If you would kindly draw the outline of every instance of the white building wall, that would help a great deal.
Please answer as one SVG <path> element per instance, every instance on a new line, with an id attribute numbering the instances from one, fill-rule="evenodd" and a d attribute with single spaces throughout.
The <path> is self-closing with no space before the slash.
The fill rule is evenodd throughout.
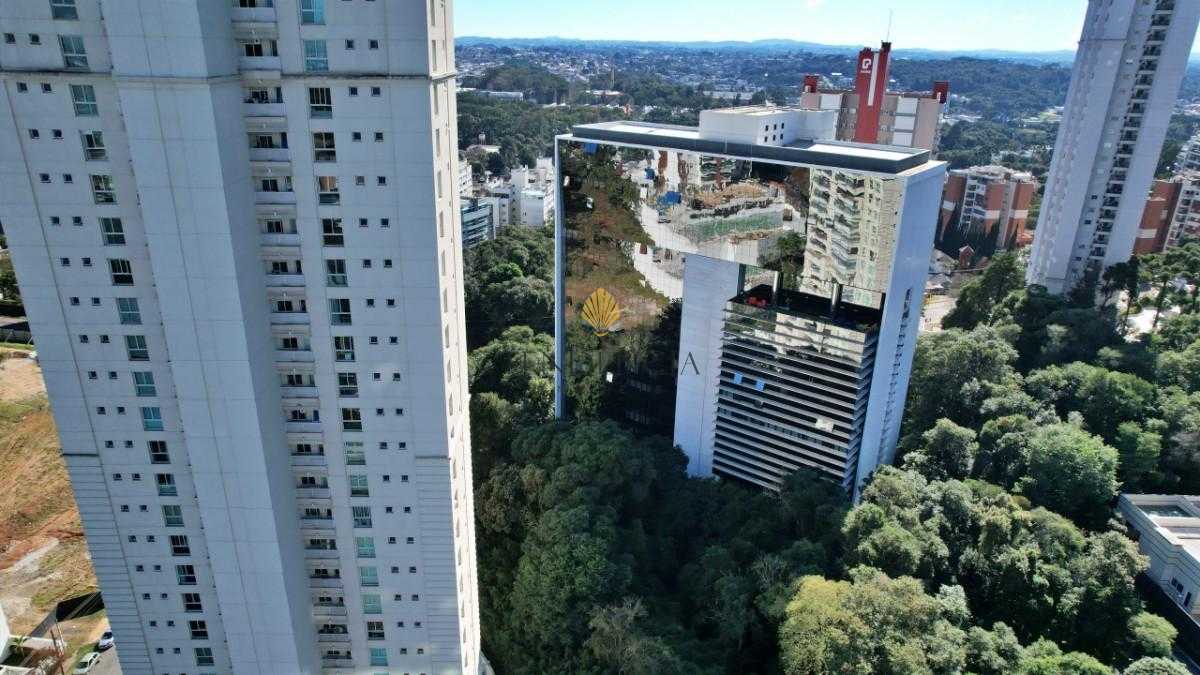
<path id="1" fill-rule="evenodd" d="M 1089 265 L 1100 268 L 1127 260 L 1132 252 L 1140 218 L 1200 17 L 1200 2 L 1163 3 L 1134 0 L 1090 0 L 1046 187 L 1027 272 L 1027 282 L 1046 286 L 1052 292 L 1069 291 L 1084 275 Z M 1147 41 L 1157 22 L 1170 20 L 1160 45 Z M 1139 78 L 1150 78 L 1145 102 L 1135 100 Z M 1122 137 L 1131 138 L 1129 152 L 1121 152 Z M 1134 105 L 1144 105 L 1143 113 L 1132 113 Z M 1145 57 L 1148 48 L 1162 54 Z M 1120 184 L 1120 193 L 1112 192 L 1110 186 Z M 1143 70 L 1147 58 L 1153 64 Z"/>
<path id="2" fill-rule="evenodd" d="M 458 213 L 450 4 L 324 2 L 324 24 L 301 24 L 299 0 L 276 0 L 273 8 L 245 9 L 223 0 L 78 2 L 78 19 L 53 20 L 43 0 L 16 0 L 0 5 L 0 25 L 22 36 L 17 45 L 0 44 L 0 209 L 37 345 L 61 441 L 125 672 L 311 673 L 336 664 L 348 671 L 476 672 L 480 665 Z M 327 477 L 320 501 L 334 516 L 318 528 L 298 517 L 314 491 L 296 488 L 302 473 Z M 83 35 L 89 70 L 64 72 L 57 35 Z M 278 56 L 246 57 L 238 40 L 251 30 L 275 37 Z M 325 40 L 330 72 L 306 72 L 301 40 Z M 249 149 L 248 128 L 288 133 L 288 149 Z M 102 130 L 108 158 L 85 162 L 79 132 Z M 115 204 L 96 204 L 88 181 L 91 174 L 112 176 Z M 316 176 L 338 177 L 340 205 L 318 205 Z M 327 118 L 310 115 L 309 90 L 328 86 L 334 113 Z M 336 162 L 315 162 L 313 132 L 334 133 Z M 96 114 L 76 115 L 71 84 L 93 86 Z M 118 321 L 116 298 L 137 298 L 142 321 L 134 327 Z M 100 217 L 121 218 L 125 244 L 103 245 Z M 337 297 L 351 301 L 352 325 L 332 325 L 327 302 Z M 251 176 L 291 177 L 291 192 L 259 192 Z M 134 284 L 113 286 L 108 259 L 129 260 Z M 276 314 L 267 300 L 285 295 L 307 304 L 307 313 Z M 348 285 L 327 287 L 325 260 L 345 260 Z M 321 220 L 341 218 L 344 244 L 325 246 Z M 154 373 L 154 397 L 135 396 L 132 371 Z M 249 86 L 279 91 L 281 102 L 243 104 Z M 125 336 L 145 336 L 149 360 L 130 362 Z M 303 548 L 309 536 L 331 537 L 338 549 L 318 557 Z M 340 586 L 308 578 L 314 564 L 340 569 Z M 164 430 L 143 430 L 140 407 L 159 407 Z M 353 337 L 355 361 L 337 360 L 333 336 Z M 266 276 L 270 259 L 303 265 L 299 274 Z M 321 421 L 291 422 L 284 417 L 290 405 L 319 413 Z M 313 387 L 283 387 L 281 377 L 294 371 L 312 375 Z M 343 639 L 320 640 L 316 628 L 328 622 L 346 626 Z M 342 429 L 342 409 L 360 410 L 362 432 Z M 166 527 L 161 506 L 180 506 L 184 527 Z M 152 464 L 148 441 L 166 441 L 170 460 Z M 357 374 L 356 396 L 340 396 L 338 374 Z M 350 476 L 366 476 L 370 496 L 350 496 Z M 339 613 L 315 605 L 318 594 L 344 597 Z M 187 535 L 190 554 L 171 555 L 170 535 Z M 266 216 L 294 223 L 295 231 L 265 232 Z M 372 526 L 356 528 L 351 507 L 369 507 Z M 366 464 L 348 463 L 347 443 L 362 443 Z M 159 495 L 156 474 L 172 475 L 176 495 Z M 189 620 L 204 620 L 210 639 L 190 639 Z M 183 613 L 182 593 L 197 593 L 203 610 Z M 324 446 L 322 456 L 295 456 L 297 442 Z M 327 648 L 350 650 L 351 660 L 322 663 Z M 175 565 L 192 565 L 196 583 L 180 585 Z M 385 640 L 368 640 L 366 621 L 382 621 Z M 374 540 L 374 559 L 356 555 L 360 536 Z M 281 351 L 281 336 L 298 336 L 301 351 Z M 194 647 L 212 649 L 213 665 L 197 664 Z M 374 567 L 379 586 L 366 586 L 365 567 Z M 380 599 L 380 613 L 367 613 L 368 594 Z M 388 665 L 371 664 L 371 649 L 382 650 Z M 29 32 L 42 35 L 41 48 L 23 44 Z"/>

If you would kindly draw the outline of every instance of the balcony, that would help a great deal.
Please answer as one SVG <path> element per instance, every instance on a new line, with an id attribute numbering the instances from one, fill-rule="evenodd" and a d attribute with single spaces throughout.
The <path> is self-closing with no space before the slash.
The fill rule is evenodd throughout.
<path id="1" fill-rule="evenodd" d="M 344 633 L 322 632 L 318 631 L 318 642 L 328 643 L 331 642 L 337 642 L 346 643 L 350 642 L 350 637 L 348 633 Z"/>
<path id="2" fill-rule="evenodd" d="M 347 615 L 347 611 L 345 605 L 314 603 L 313 610 L 313 614 L 319 616 L 343 616 Z"/>
<path id="3" fill-rule="evenodd" d="M 309 314 L 305 311 L 294 311 L 292 312 L 272 312 L 270 315 L 270 321 L 272 325 L 306 325 L 310 323 Z"/>
<path id="4" fill-rule="evenodd" d="M 343 588 L 343 579 L 339 576 L 314 576 L 310 575 L 308 579 L 310 588 Z"/>
<path id="5" fill-rule="evenodd" d="M 339 559 L 339 551 L 335 549 L 322 549 L 316 548 L 312 549 L 306 548 L 304 554 L 306 559 L 323 559 L 321 560 L 335 559 Z M 344 615 L 344 606 L 342 609 Z"/>
<path id="6" fill-rule="evenodd" d="M 265 205 L 274 204 L 295 205 L 297 201 L 294 191 L 255 191 L 254 194 L 256 204 Z"/>
<path id="7" fill-rule="evenodd" d="M 323 454 L 303 453 L 305 454 L 290 454 L 291 466 L 298 467 L 327 466 L 327 457 Z"/>
<path id="8" fill-rule="evenodd" d="M 249 159 L 255 163 L 255 167 L 263 170 L 255 173 L 281 173 L 290 174 L 290 149 L 282 147 L 249 147 Z"/>
<path id="9" fill-rule="evenodd" d="M 303 433 L 316 433 L 322 431 L 321 422 L 312 420 L 294 420 L 288 419 L 284 421 L 285 431 L 292 433 L 296 432 Z"/>
<path id="10" fill-rule="evenodd" d="M 315 362 L 315 358 L 314 354 L 310 349 L 302 350 L 294 350 L 276 349 L 275 354 L 275 362 L 296 363 Z"/>
<path id="11" fill-rule="evenodd" d="M 303 274 L 266 273 L 266 286 L 271 287 L 303 287 L 305 284 L 305 278 Z"/>
<path id="12" fill-rule="evenodd" d="M 302 516 L 300 519 L 300 526 L 302 530 L 324 530 L 326 531 L 335 529 L 334 521 L 332 517 L 306 517 Z"/>
<path id="13" fill-rule="evenodd" d="M 299 247 L 301 242 L 299 233 L 262 233 L 260 243 L 265 247 L 282 247 L 284 248 Z M 294 251 L 288 251 L 294 253 Z"/>
<path id="14" fill-rule="evenodd" d="M 301 487 L 299 486 L 295 488 L 297 498 L 318 499 L 330 499 L 330 490 L 328 486 L 322 487 Z"/>
<path id="15" fill-rule="evenodd" d="M 273 24 L 276 20 L 276 11 L 274 7 L 255 7 L 249 8 L 234 6 L 231 12 L 232 21 L 236 24 L 241 23 L 253 23 L 268 22 Z"/>
<path id="16" fill-rule="evenodd" d="M 240 68 L 245 74 L 254 73 L 275 73 L 275 79 L 278 79 L 278 75 L 281 69 L 281 62 L 279 56 L 239 56 L 239 63 Z"/>
<path id="17" fill-rule="evenodd" d="M 284 103 L 249 103 L 243 102 L 243 115 L 248 118 L 247 123 L 247 131 L 286 131 L 286 108 Z M 250 126 L 253 124 L 268 124 L 270 128 L 257 128 Z M 277 128 L 275 125 L 281 122 L 282 126 Z"/>

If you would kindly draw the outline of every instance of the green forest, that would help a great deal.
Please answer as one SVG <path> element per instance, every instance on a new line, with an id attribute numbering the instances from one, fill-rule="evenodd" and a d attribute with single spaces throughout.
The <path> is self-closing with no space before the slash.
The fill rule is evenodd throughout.
<path id="1" fill-rule="evenodd" d="M 1147 611 L 1133 584 L 1147 563 L 1112 514 L 1118 491 L 1200 491 L 1200 324 L 1195 299 L 1162 279 L 1200 277 L 1200 246 L 1134 261 L 1064 299 L 1025 286 L 1018 259 L 1005 254 L 967 288 L 945 331 L 919 337 L 898 466 L 879 469 L 853 508 L 840 488 L 799 471 L 777 497 L 730 482 L 687 478 L 684 457 L 669 440 L 590 418 L 562 424 L 551 420 L 553 348 L 549 332 L 551 239 L 544 233 L 512 228 L 468 253 L 466 277 L 482 280 L 468 289 L 472 432 L 484 649 L 499 673 L 873 673 L 1186 674 L 1170 653 L 1177 631 L 1164 619 Z M 1154 336 L 1130 342 L 1121 333 L 1118 313 L 1090 302 L 1142 284 L 1160 292 L 1146 307 L 1182 304 L 1186 313 L 1163 321 Z M 496 309 L 526 301 L 538 297 L 529 314 Z"/>

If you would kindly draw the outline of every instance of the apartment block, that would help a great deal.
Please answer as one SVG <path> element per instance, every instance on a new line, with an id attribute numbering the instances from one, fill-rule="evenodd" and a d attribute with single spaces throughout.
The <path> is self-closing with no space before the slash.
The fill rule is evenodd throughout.
<path id="1" fill-rule="evenodd" d="M 976 254 L 990 257 L 997 251 L 1011 250 L 1025 244 L 1025 231 L 1030 203 L 1039 186 L 1031 173 L 1012 170 L 1004 166 L 988 165 L 950 171 L 944 188 L 938 226 L 937 243 L 939 250 L 955 255 L 965 245 L 970 245 Z"/>
<path id="2" fill-rule="evenodd" d="M 864 143 L 875 143 L 920 148 L 936 152 L 939 139 L 941 116 L 949 94 L 949 82 L 935 80 L 929 92 L 888 92 L 891 42 L 883 42 L 879 51 L 864 47 L 857 57 L 854 90 L 821 89 L 819 75 L 805 75 L 801 98 L 801 107 L 808 109 L 830 110 L 837 111 L 836 139 Z"/>
<path id="3" fill-rule="evenodd" d="M 462 290 L 451 3 L 296 0 L 5 0 L 0 12 L 0 211 L 96 572 L 125 675 L 237 673 L 474 673 L 480 670 Z"/>
<path id="4" fill-rule="evenodd" d="M 1134 250 L 1135 255 L 1157 253 L 1186 241 L 1200 240 L 1200 171 L 1186 170 L 1168 179 L 1154 181 L 1143 211 Z"/>
<path id="5" fill-rule="evenodd" d="M 1071 290 L 1090 273 L 1098 274 L 1106 267 L 1128 260 L 1135 246 L 1148 193 L 1200 19 L 1200 3 L 1175 0 L 1089 0 L 1087 11 L 1045 189 L 1027 271 L 1027 281 L 1059 294 Z"/>
<path id="6" fill-rule="evenodd" d="M 557 413 L 562 418 L 606 416 L 649 433 L 669 434 L 688 457 L 688 473 L 740 481 L 776 491 L 786 476 L 800 468 L 812 468 L 854 494 L 877 466 L 893 460 L 911 367 L 945 169 L 927 150 L 836 141 L 834 112 L 770 107 L 744 107 L 701 112 L 699 128 L 629 122 L 582 124 L 557 140 L 560 202 L 556 222 L 556 303 Z"/>
<path id="7" fill-rule="evenodd" d="M 463 197 L 461 209 L 462 245 L 465 250 L 473 247 L 481 243 L 495 238 L 497 231 L 496 215 L 494 211 L 495 206 L 493 202 L 484 199 Z"/>

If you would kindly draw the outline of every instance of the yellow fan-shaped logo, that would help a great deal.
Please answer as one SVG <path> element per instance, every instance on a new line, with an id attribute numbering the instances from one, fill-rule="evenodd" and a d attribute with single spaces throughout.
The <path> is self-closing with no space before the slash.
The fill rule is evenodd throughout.
<path id="1" fill-rule="evenodd" d="M 612 295 L 603 288 L 597 288 L 588 298 L 583 306 L 582 320 L 592 327 L 597 336 L 603 336 L 619 328 L 617 325 L 621 315 L 621 310 Z"/>

